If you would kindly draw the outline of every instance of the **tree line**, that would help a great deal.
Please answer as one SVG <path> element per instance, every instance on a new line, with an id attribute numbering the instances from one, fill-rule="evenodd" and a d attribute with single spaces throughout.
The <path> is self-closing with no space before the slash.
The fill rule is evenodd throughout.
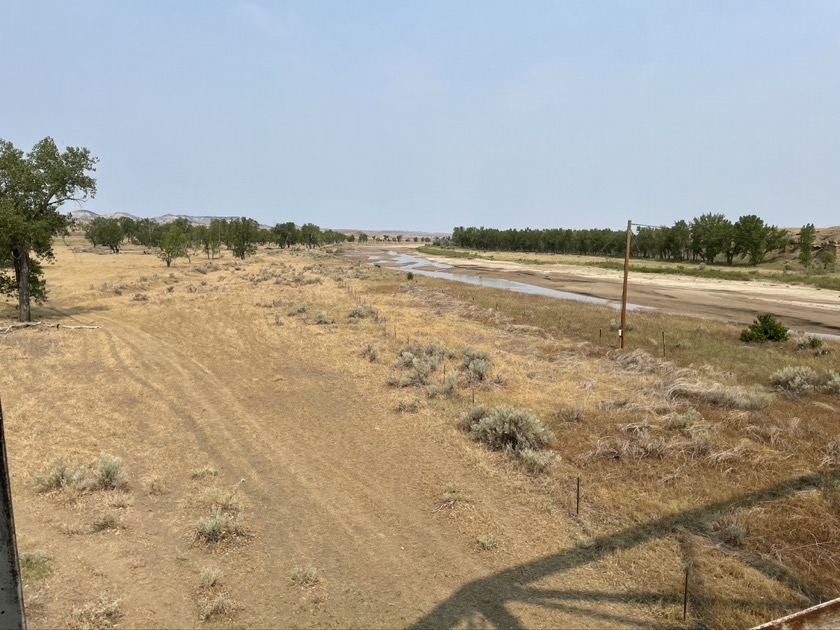
<path id="1" fill-rule="evenodd" d="M 806 267 L 813 263 L 812 253 L 815 237 L 814 225 L 810 224 L 803 227 L 798 238 L 794 239 L 787 231 L 767 224 L 757 215 L 744 215 L 733 223 L 722 214 L 706 213 L 688 222 L 684 220 L 676 221 L 672 226 L 652 227 L 639 227 L 631 242 L 631 256 L 637 258 L 682 261 L 702 261 L 710 264 L 720 260 L 731 266 L 736 258 L 748 261 L 752 265 L 760 264 L 771 251 L 783 251 L 790 246 L 799 247 L 801 260 Z M 455 227 L 450 241 L 457 246 L 471 249 L 620 257 L 624 256 L 626 245 L 626 230 L 594 229 L 583 230 L 563 229 L 511 229 L 503 230 L 480 227 Z"/>
<path id="2" fill-rule="evenodd" d="M 92 175 L 99 160 L 86 148 L 70 146 L 61 152 L 53 139 L 48 137 L 40 141 L 27 153 L 15 147 L 12 143 L 0 138 L 0 295 L 17 299 L 20 321 L 31 321 L 31 301 L 41 302 L 47 297 L 42 263 L 54 261 L 53 243 L 55 238 L 68 236 L 75 223 L 70 215 L 59 210 L 69 202 L 82 203 L 96 195 L 96 181 Z M 157 255 L 169 266 L 177 258 L 204 253 L 209 259 L 219 256 L 223 246 L 242 259 L 256 251 L 257 246 L 273 243 L 283 248 L 299 245 L 309 248 L 355 240 L 355 236 L 321 228 L 313 223 L 307 223 L 298 228 L 293 222 L 279 223 L 272 228 L 264 228 L 251 218 L 213 219 L 209 225 L 194 225 L 182 218 L 166 225 L 145 219 L 99 217 L 84 228 L 85 237 L 96 246 L 104 246 L 118 254 L 125 242 L 134 243 Z M 361 240 L 367 241 L 367 235 L 361 234 Z"/>
<path id="3" fill-rule="evenodd" d="M 275 244 L 282 248 L 302 245 L 309 248 L 355 240 L 355 236 L 331 230 L 323 230 L 314 223 L 307 223 L 298 228 L 293 222 L 279 223 L 271 228 L 263 228 L 256 220 L 245 217 L 226 219 L 212 219 L 208 225 L 193 225 L 185 218 L 179 218 L 172 222 L 163 224 L 147 219 L 97 217 L 83 228 L 85 236 L 94 246 L 105 246 L 115 253 L 119 253 L 125 243 L 142 246 L 144 250 L 154 252 L 169 266 L 177 258 L 189 257 L 193 254 L 205 255 L 209 259 L 218 257 L 223 247 L 241 260 L 254 253 L 259 245 Z"/>

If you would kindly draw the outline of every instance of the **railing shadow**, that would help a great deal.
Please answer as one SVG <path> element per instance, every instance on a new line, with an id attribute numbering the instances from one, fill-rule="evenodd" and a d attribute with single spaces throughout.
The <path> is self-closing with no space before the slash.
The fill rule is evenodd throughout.
<path id="1" fill-rule="evenodd" d="M 523 604 L 572 613 L 602 621 L 636 626 L 655 627 L 628 616 L 587 608 L 583 604 L 613 602 L 651 604 L 672 601 L 675 597 L 656 593 L 617 593 L 543 589 L 529 585 L 541 580 L 588 565 L 616 552 L 630 549 L 680 531 L 691 533 L 705 533 L 705 524 L 726 512 L 747 508 L 757 504 L 781 499 L 810 488 L 819 488 L 830 482 L 840 480 L 840 470 L 800 476 L 771 487 L 631 527 L 613 534 L 602 536 L 568 550 L 527 563 L 469 583 L 413 624 L 413 628 L 469 626 L 477 619 L 500 628 L 522 628 L 523 624 L 510 609 L 511 604 Z M 830 598 L 827 593 L 807 588 L 781 566 L 764 560 L 749 562 L 752 567 L 798 591 L 813 604 Z M 778 602 L 770 605 L 762 600 L 761 606 L 784 611 L 800 602 Z M 731 599 L 731 605 L 749 605 L 748 601 Z"/>

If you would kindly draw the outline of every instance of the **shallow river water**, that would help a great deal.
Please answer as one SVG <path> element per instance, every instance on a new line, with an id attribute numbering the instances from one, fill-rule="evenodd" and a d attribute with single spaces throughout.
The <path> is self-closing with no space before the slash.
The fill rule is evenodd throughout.
<path id="1" fill-rule="evenodd" d="M 514 292 L 532 295 L 540 295 L 559 299 L 576 301 L 608 306 L 620 310 L 620 303 L 611 300 L 546 288 L 516 281 L 455 273 L 443 271 L 447 269 L 453 269 L 451 265 L 435 262 L 422 258 L 399 253 L 394 251 L 387 251 L 387 257 L 372 255 L 368 257 L 372 264 L 377 264 L 384 268 L 405 272 L 410 271 L 417 275 L 454 281 L 483 287 L 509 290 Z M 628 303 L 627 308 L 634 311 L 656 309 Z"/>

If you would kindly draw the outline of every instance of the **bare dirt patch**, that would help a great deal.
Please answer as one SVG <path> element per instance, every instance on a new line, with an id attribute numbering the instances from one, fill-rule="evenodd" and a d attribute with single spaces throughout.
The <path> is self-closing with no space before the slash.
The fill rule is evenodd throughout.
<path id="1" fill-rule="evenodd" d="M 481 625 L 545 627 L 669 626 L 681 625 L 681 588 L 686 561 L 698 567 L 698 599 L 688 623 L 744 626 L 794 609 L 838 585 L 824 574 L 838 561 L 821 543 L 836 542 L 836 485 L 814 444 L 825 444 L 834 418 L 826 395 L 802 404 L 776 396 L 769 408 L 742 411 L 679 398 L 658 387 L 668 372 L 685 367 L 657 361 L 649 371 L 620 365 L 596 339 L 614 313 L 580 304 L 550 314 L 569 320 L 560 335 L 538 299 L 471 296 L 315 252 L 264 251 L 249 260 L 192 261 L 165 271 L 157 259 L 133 253 L 98 257 L 59 249 L 58 264 L 47 268 L 52 300 L 35 313 L 46 321 L 100 326 L 96 329 L 29 328 L 0 337 L 0 357 L 7 369 L 0 373 L 20 549 L 49 559 L 49 571 L 31 572 L 25 587 L 31 627 L 59 627 L 90 602 L 120 603 L 107 617 L 126 627 L 187 627 L 203 625 L 364 627 Z M 480 447 L 458 428 L 459 418 L 474 398 L 482 405 L 528 407 L 558 435 L 549 451 L 559 462 L 546 474 L 532 475 L 505 453 Z M 31 478 L 59 457 L 93 467 L 103 453 L 121 459 L 126 478 L 119 492 L 39 492 Z M 439 348 L 444 359 L 416 385 L 388 386 L 406 347 Z M 748 510 L 782 498 L 805 525 L 822 518 L 820 546 L 812 556 L 799 538 L 780 530 L 774 509 Z M 214 516 L 236 519 L 230 536 L 197 536 L 198 523 Z M 715 536 L 731 526 L 762 533 L 735 549 Z M 489 356 L 492 367 L 475 365 L 486 378 L 469 378 L 465 347 Z M 586 458 L 606 438 L 629 458 Z M 116 513 L 120 525 L 95 531 L 89 524 L 106 512 Z M 786 579 L 768 568 L 771 553 L 782 554 Z M 696 365 L 694 381 L 726 379 Z M 575 481 L 583 477 L 582 511 L 575 515 Z M 637 456 L 661 440 L 662 456 Z M 398 411 L 403 400 L 420 401 L 409 413 Z M 799 495 L 816 486 L 819 498 L 803 501 Z M 691 442 L 705 439 L 709 449 L 692 451 Z M 722 515 L 742 519 L 716 527 Z M 703 419 L 688 414 L 693 404 Z"/>

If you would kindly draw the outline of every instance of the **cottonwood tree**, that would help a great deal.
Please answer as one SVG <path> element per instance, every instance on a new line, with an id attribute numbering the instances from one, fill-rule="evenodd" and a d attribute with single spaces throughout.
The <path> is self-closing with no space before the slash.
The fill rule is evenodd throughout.
<path id="1" fill-rule="evenodd" d="M 228 222 L 227 235 L 230 248 L 235 256 L 243 260 L 247 255 L 251 255 L 255 253 L 257 248 L 257 243 L 260 237 L 260 230 L 259 223 L 255 220 L 243 217 L 237 219 L 233 219 Z"/>
<path id="2" fill-rule="evenodd" d="M 801 228 L 797 241 L 797 244 L 800 250 L 799 259 L 802 265 L 807 268 L 811 267 L 813 263 L 813 248 L 816 238 L 816 233 L 814 225 L 811 222 Z"/>
<path id="3" fill-rule="evenodd" d="M 71 201 L 83 202 L 96 194 L 96 180 L 90 175 L 98 161 L 87 148 L 69 147 L 61 153 L 52 138 L 48 137 L 37 143 L 29 153 L 25 154 L 10 142 L 0 139 L 0 262 L 13 268 L 14 278 L 0 272 L 0 292 L 17 296 L 20 322 L 31 321 L 31 299 L 42 300 L 46 296 L 40 259 L 52 261 L 54 257 L 52 243 L 55 236 L 66 234 L 72 220 L 68 214 L 61 214 L 58 209 L 64 204 Z"/>
<path id="4" fill-rule="evenodd" d="M 320 240 L 321 232 L 320 227 L 312 223 L 305 223 L 300 229 L 300 238 L 307 248 L 313 248 L 316 246 L 320 245 Z"/>
<path id="5" fill-rule="evenodd" d="M 118 217 L 119 224 L 122 229 L 125 238 L 132 243 L 136 242 L 137 221 L 131 217 L 126 216 Z"/>
<path id="6" fill-rule="evenodd" d="M 222 241 L 222 221 L 213 218 L 208 226 L 200 225 L 193 229 L 193 237 L 209 260 L 219 255 Z"/>
<path id="7" fill-rule="evenodd" d="M 170 267 L 172 262 L 177 258 L 182 257 L 187 257 L 190 240 L 190 235 L 185 231 L 182 225 L 172 224 L 167 226 L 160 226 L 162 232 L 162 236 L 159 241 L 160 250 L 157 254 L 159 258 L 165 262 L 167 267 Z"/>
<path id="8" fill-rule="evenodd" d="M 284 223 L 277 223 L 271 230 L 273 237 L 273 242 L 282 248 L 289 247 L 297 242 L 300 234 L 293 221 Z"/>
<path id="9" fill-rule="evenodd" d="M 736 247 L 739 254 L 748 258 L 751 265 L 757 265 L 761 263 L 769 251 L 783 247 L 786 242 L 783 231 L 778 230 L 775 226 L 766 225 L 762 219 L 755 215 L 746 215 L 740 217 L 734 226 Z"/>
<path id="10" fill-rule="evenodd" d="M 112 218 L 98 217 L 85 227 L 85 236 L 94 246 L 101 245 L 107 246 L 114 253 L 119 253 L 122 242 L 125 236 L 120 220 Z"/>

